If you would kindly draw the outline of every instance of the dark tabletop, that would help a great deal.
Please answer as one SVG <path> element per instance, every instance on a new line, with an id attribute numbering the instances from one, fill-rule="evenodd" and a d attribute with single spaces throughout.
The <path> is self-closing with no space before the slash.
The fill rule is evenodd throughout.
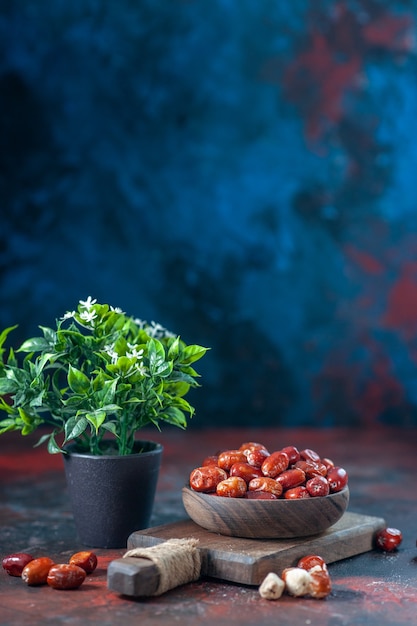
<path id="1" fill-rule="evenodd" d="M 403 542 L 395 553 L 386 553 L 375 550 L 329 565 L 333 593 L 324 600 L 283 596 L 278 602 L 261 599 L 257 588 L 207 579 L 176 588 L 157 598 L 138 599 L 121 596 L 107 590 L 107 567 L 109 562 L 123 555 L 124 550 L 94 549 L 99 561 L 97 569 L 77 591 L 58 591 L 48 587 L 31 587 L 0 570 L 0 624 L 96 624 L 107 625 L 130 624 L 191 625 L 262 624 L 336 626 L 389 625 L 417 624 L 417 430 L 377 428 L 366 431 L 353 429 L 261 429 L 188 430 L 184 432 L 170 428 L 162 433 L 151 431 L 140 434 L 164 444 L 164 455 L 151 525 L 155 526 L 187 518 L 181 499 L 181 490 L 191 471 L 207 455 L 222 449 L 237 447 L 245 441 L 258 441 L 275 450 L 287 445 L 314 449 L 322 456 L 330 457 L 348 471 L 350 492 L 349 511 L 385 518 L 387 525 L 402 530 Z M 85 549 L 76 536 L 60 455 L 48 455 L 45 448 L 32 448 L 38 437 L 23 437 L 18 434 L 5 434 L 0 439 L 0 557 L 19 551 L 51 556 L 56 562 L 65 562 L 73 552 Z"/>

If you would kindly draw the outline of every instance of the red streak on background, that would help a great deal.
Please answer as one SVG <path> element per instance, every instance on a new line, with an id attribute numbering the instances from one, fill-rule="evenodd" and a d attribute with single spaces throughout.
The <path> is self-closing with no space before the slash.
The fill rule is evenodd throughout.
<path id="1" fill-rule="evenodd" d="M 284 78 L 287 98 L 301 108 L 308 103 L 308 113 L 306 119 L 306 128 L 307 136 L 311 139 L 317 139 L 321 134 L 324 120 L 333 125 L 340 121 L 343 115 L 343 97 L 345 90 L 351 86 L 361 67 L 360 57 L 355 56 L 345 61 L 335 59 L 329 43 L 322 34 L 317 32 L 311 34 L 311 41 L 309 49 L 303 53 L 289 66 Z"/>
<path id="2" fill-rule="evenodd" d="M 389 355 L 385 353 L 384 349 L 376 339 L 370 335 L 361 337 L 360 343 L 366 352 L 365 365 L 359 365 L 350 349 L 358 343 L 347 341 L 330 352 L 322 369 L 314 378 L 312 382 L 312 390 L 314 403 L 318 408 L 317 423 L 324 419 L 329 420 L 337 425 L 338 418 L 342 420 L 348 417 L 359 422 L 365 426 L 372 427 L 377 424 L 381 417 L 389 411 L 397 409 L 406 403 L 406 392 L 404 386 L 396 377 L 393 371 L 394 367 Z"/>
<path id="3" fill-rule="evenodd" d="M 276 76 L 273 63 L 269 62 L 264 69 L 264 76 L 267 80 L 284 85 L 284 92 L 289 102 L 293 103 L 305 119 L 306 135 L 309 140 L 317 140 L 346 115 L 345 95 L 359 87 L 361 73 L 365 65 L 367 53 L 376 49 L 383 49 L 393 53 L 409 53 L 414 49 L 413 26 L 413 19 L 411 15 L 398 16 L 382 9 L 378 15 L 369 15 L 369 20 L 363 23 L 359 21 L 358 16 L 347 8 L 344 2 L 337 4 L 328 15 L 313 14 L 309 37 L 305 48 L 288 66 L 283 76 Z M 362 1 L 362 9 L 367 13 L 367 3 Z"/>
<path id="4" fill-rule="evenodd" d="M 386 313 L 382 320 L 382 325 L 387 328 L 394 330 L 400 333 L 404 338 L 409 340 L 415 337 L 417 330 L 417 277 L 414 271 L 414 264 L 406 264 L 403 269 L 402 273 L 398 279 L 393 285 L 388 293 Z"/>
<path id="5" fill-rule="evenodd" d="M 63 461 L 60 454 L 54 455 L 48 453 L 46 447 L 40 448 L 31 448 L 33 442 L 27 441 L 28 450 L 24 452 L 20 451 L 15 456 L 0 454 L 0 473 L 2 478 L 2 482 L 17 479 L 22 476 L 26 476 L 29 472 L 32 474 L 41 475 L 49 472 L 60 471 L 64 471 Z"/>
<path id="6" fill-rule="evenodd" d="M 372 255 L 357 248 L 353 245 L 349 245 L 345 247 L 345 251 L 348 257 L 355 263 L 359 266 L 361 270 L 368 274 L 374 275 L 378 275 L 384 273 L 384 267 L 382 263 Z"/>
<path id="7" fill-rule="evenodd" d="M 355 402 L 357 412 L 361 418 L 361 422 L 366 426 L 371 426 L 376 424 L 379 418 L 386 410 L 401 406 L 405 399 L 405 395 L 403 387 L 399 381 L 390 373 L 389 368 L 384 364 L 381 368 L 380 364 L 376 363 L 374 368 L 381 370 L 373 375 L 364 385 L 362 392 L 358 396 Z"/>
<path id="8" fill-rule="evenodd" d="M 415 42 L 412 36 L 412 31 L 413 21 L 410 15 L 394 18 L 391 15 L 385 14 L 366 25 L 362 30 L 363 36 L 368 45 L 376 47 L 380 47 L 395 52 L 403 52 L 408 53 L 413 50 Z"/>
<path id="9" fill-rule="evenodd" d="M 353 405 L 363 424 L 371 427 L 376 424 L 381 416 L 388 411 L 397 409 L 406 403 L 406 392 L 404 386 L 395 376 L 393 372 L 394 367 L 390 355 L 386 353 L 384 347 L 370 334 L 362 338 L 363 344 L 367 349 L 369 357 L 369 375 L 363 383 L 358 385 L 358 392 L 354 400 Z"/>
<path id="10" fill-rule="evenodd" d="M 417 601 L 413 594 L 414 590 L 414 585 L 406 585 L 390 581 L 385 584 L 381 584 L 381 582 L 366 576 L 352 576 L 348 578 L 338 578 L 337 585 L 349 586 L 351 590 L 356 589 L 362 596 L 365 594 L 367 609 L 374 618 L 378 613 L 382 613 L 384 617 L 382 623 L 395 623 L 399 606 L 407 608 L 409 612 L 411 623 L 414 621 Z M 391 618 L 392 622 L 386 621 Z"/>

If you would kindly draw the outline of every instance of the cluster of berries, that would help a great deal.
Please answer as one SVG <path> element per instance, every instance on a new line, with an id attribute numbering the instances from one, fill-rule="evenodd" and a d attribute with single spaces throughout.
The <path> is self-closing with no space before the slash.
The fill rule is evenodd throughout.
<path id="1" fill-rule="evenodd" d="M 190 487 L 195 491 L 227 497 L 254 499 L 295 499 L 326 496 L 344 489 L 348 482 L 347 471 L 328 458 L 323 458 L 315 451 L 307 448 L 300 451 L 293 445 L 271 452 L 262 443 L 248 442 L 242 444 L 239 448 L 226 450 L 204 459 L 201 465 L 192 470 L 189 480 Z"/>
<path id="2" fill-rule="evenodd" d="M 92 573 L 97 568 L 97 557 L 92 551 L 82 551 L 76 553 L 71 556 L 68 563 L 56 563 L 49 557 L 45 556 L 34 558 L 31 554 L 22 552 L 10 554 L 4 557 L 2 561 L 2 568 L 11 576 L 20 577 L 28 586 L 36 586 L 46 584 L 55 589 L 75 589 L 81 586 L 87 575 Z"/>

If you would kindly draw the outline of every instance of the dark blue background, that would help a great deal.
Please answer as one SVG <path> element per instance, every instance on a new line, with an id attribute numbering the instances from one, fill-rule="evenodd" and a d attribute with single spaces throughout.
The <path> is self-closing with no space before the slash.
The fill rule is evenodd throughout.
<path id="1" fill-rule="evenodd" d="M 417 297 L 416 114 L 417 108 L 416 1 L 233 0 L 71 0 L 2 0 L 0 7 L 0 167 L 1 228 L 0 327 L 19 323 L 15 345 L 90 295 L 139 317 L 158 321 L 189 341 L 213 348 L 200 364 L 203 387 L 191 396 L 198 412 L 191 425 L 228 424 L 262 425 L 417 424 Z"/>

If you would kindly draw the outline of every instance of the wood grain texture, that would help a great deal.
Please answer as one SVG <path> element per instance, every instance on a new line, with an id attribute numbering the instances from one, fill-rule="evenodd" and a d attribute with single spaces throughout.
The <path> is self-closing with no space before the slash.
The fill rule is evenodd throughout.
<path id="1" fill-rule="evenodd" d="M 336 524 L 326 531 L 314 537 L 278 540 L 264 539 L 233 538 L 207 531 L 190 519 L 136 532 L 129 537 L 128 549 L 139 547 L 149 547 L 172 538 L 194 537 L 198 539 L 202 557 L 201 575 L 248 585 L 259 585 L 270 571 L 274 571 L 280 575 L 284 568 L 295 565 L 299 558 L 308 554 L 319 554 L 329 564 L 371 550 L 373 546 L 373 538 L 376 531 L 386 525 L 382 518 L 347 512 Z M 113 584 L 112 590 L 122 593 L 128 593 L 123 583 L 123 572 L 118 577 L 118 588 Z M 147 575 L 141 571 L 141 564 L 137 564 L 137 578 Z M 118 571 L 118 562 L 113 562 L 112 572 Z"/>
<path id="2" fill-rule="evenodd" d="M 231 498 L 219 497 L 215 495 L 196 492 L 185 486 L 182 490 L 183 502 L 185 509 L 192 520 L 207 530 L 229 536 L 250 538 L 277 539 L 311 536 L 322 532 L 330 527 L 340 519 L 346 510 L 349 502 L 349 492 L 348 487 L 339 492 L 328 496 L 293 500 L 280 499 L 276 500 L 249 500 L 241 498 Z"/>

